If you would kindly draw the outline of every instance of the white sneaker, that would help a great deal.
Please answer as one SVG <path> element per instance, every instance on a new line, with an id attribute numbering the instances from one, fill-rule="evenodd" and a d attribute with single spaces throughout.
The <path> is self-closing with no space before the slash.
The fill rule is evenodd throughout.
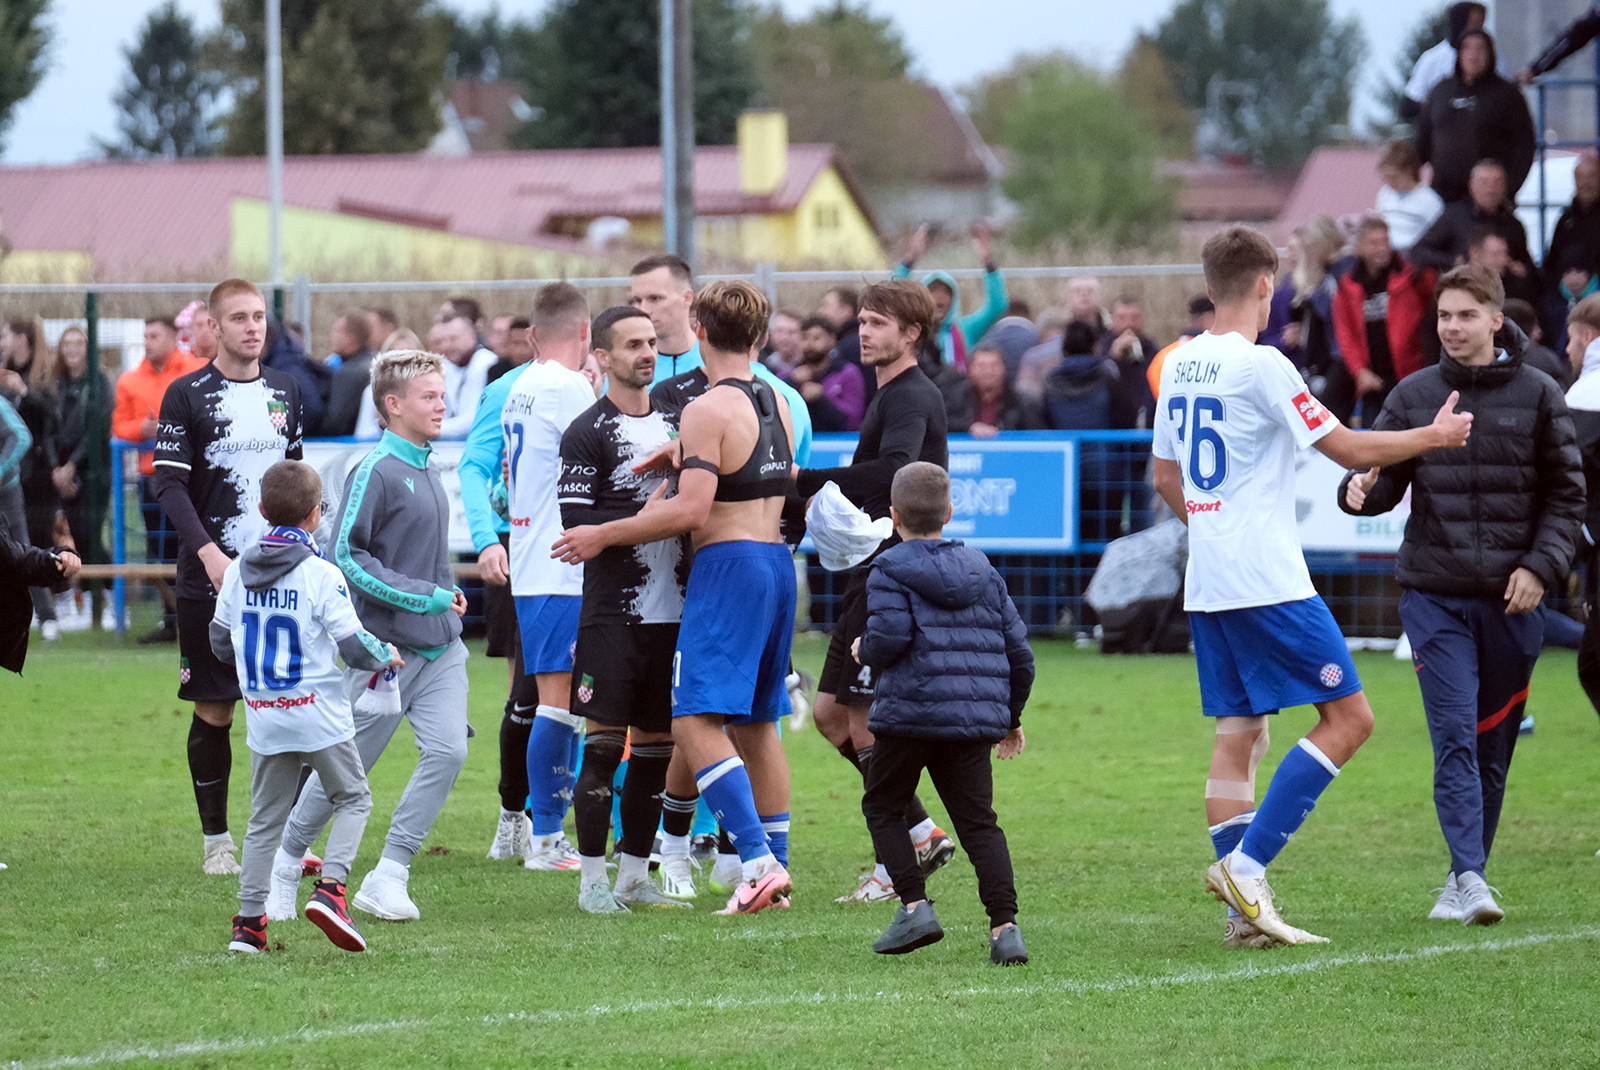
<path id="1" fill-rule="evenodd" d="M 646 876 L 640 878 L 630 885 L 617 887 L 613 892 L 617 903 L 630 910 L 637 906 L 645 906 L 663 908 L 692 909 L 692 904 L 666 894 L 663 890 L 656 887 Z"/>
<path id="2" fill-rule="evenodd" d="M 88 630 L 92 623 L 92 613 L 87 606 L 80 609 L 74 592 L 68 591 L 56 597 L 57 619 L 63 632 L 75 632 Z"/>
<path id="3" fill-rule="evenodd" d="M 693 900 L 698 894 L 694 881 L 694 867 L 689 856 L 674 856 L 662 858 L 658 869 L 663 893 L 675 899 L 684 900 Z"/>
<path id="4" fill-rule="evenodd" d="M 117 629 L 117 621 L 114 607 L 109 602 L 102 607 L 100 625 L 102 631 L 113 632 Z M 126 623 L 131 623 L 130 617 L 126 612 L 124 619 Z"/>
<path id="5" fill-rule="evenodd" d="M 205 848 L 203 859 L 203 872 L 208 875 L 223 875 L 240 874 L 241 866 L 234 856 L 237 848 L 229 835 L 227 839 L 219 839 L 211 842 Z"/>
<path id="6" fill-rule="evenodd" d="M 579 903 L 580 909 L 588 913 L 598 914 L 627 913 L 631 912 L 627 906 L 618 901 L 607 882 L 602 880 L 584 884 L 580 890 Z"/>
<path id="7" fill-rule="evenodd" d="M 51 642 L 59 640 L 61 633 L 61 627 L 58 621 L 54 619 L 42 621 L 41 628 L 41 634 L 44 641 Z"/>
<path id="8" fill-rule="evenodd" d="M 723 894 L 728 894 L 735 890 L 743 881 L 742 863 L 737 855 L 725 855 L 718 853 L 708 879 L 713 889 Z"/>
<path id="9" fill-rule="evenodd" d="M 1444 887 L 1434 890 L 1439 893 L 1436 903 L 1428 915 L 1430 920 L 1463 920 L 1462 911 L 1462 902 L 1456 874 L 1452 872 L 1447 875 Z"/>
<path id="10" fill-rule="evenodd" d="M 1225 857 L 1209 867 L 1206 876 L 1206 885 L 1216 898 L 1234 909 L 1257 929 L 1281 943 L 1289 945 L 1329 942 L 1325 939 L 1288 925 L 1279 915 L 1273 904 L 1273 893 L 1265 878 L 1238 878 L 1229 869 L 1229 859 Z"/>
<path id="11" fill-rule="evenodd" d="M 1281 946 L 1278 941 L 1257 929 L 1247 920 L 1241 916 L 1229 915 L 1226 924 L 1223 944 L 1226 949 L 1266 949 Z"/>
<path id="12" fill-rule="evenodd" d="M 410 898 L 404 882 L 383 876 L 375 870 L 368 873 L 350 905 L 384 920 L 399 922 L 411 921 L 420 919 L 420 911 Z"/>
<path id="13" fill-rule="evenodd" d="M 298 887 L 302 872 L 301 867 L 297 866 L 292 869 L 273 868 L 270 878 L 269 891 L 265 909 L 265 915 L 269 921 L 280 921 L 295 920 L 297 916 L 297 905 Z"/>
<path id="14" fill-rule="evenodd" d="M 564 835 L 558 833 L 551 837 L 532 842 L 524 857 L 523 865 L 525 869 L 539 871 L 564 871 L 578 869 L 581 864 L 580 856 Z"/>
<path id="15" fill-rule="evenodd" d="M 858 902 L 867 903 L 898 901 L 899 897 L 891 883 L 880 880 L 875 873 L 868 872 L 860 877 L 857 888 L 849 894 L 836 898 L 835 902 L 844 903 Z"/>
<path id="16" fill-rule="evenodd" d="M 1499 890 L 1487 885 L 1484 877 L 1472 871 L 1459 876 L 1457 880 L 1460 899 L 1460 920 L 1467 925 L 1493 925 L 1504 919 L 1504 910 L 1494 901 Z"/>
<path id="17" fill-rule="evenodd" d="M 487 856 L 491 860 L 506 860 L 519 857 L 526 858 L 529 852 L 531 840 L 531 818 L 523 811 L 508 812 L 502 810 L 492 845 Z"/>

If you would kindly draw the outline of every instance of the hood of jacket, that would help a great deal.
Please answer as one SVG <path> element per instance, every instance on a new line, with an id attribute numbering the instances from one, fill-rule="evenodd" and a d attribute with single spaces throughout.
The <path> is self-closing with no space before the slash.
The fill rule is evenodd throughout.
<path id="1" fill-rule="evenodd" d="M 962 609 L 977 603 L 982 597 L 990 575 L 984 555 L 956 540 L 914 539 L 900 544 L 881 555 L 875 564 L 893 579 L 909 588 L 932 604 L 945 609 Z"/>
<path id="2" fill-rule="evenodd" d="M 240 558 L 240 578 L 246 589 L 259 590 L 269 588 L 306 558 L 313 555 L 313 550 L 308 546 L 298 543 L 279 544 L 258 542 L 244 551 Z"/>
<path id="3" fill-rule="evenodd" d="M 943 271 L 935 270 L 927 273 L 922 278 L 921 282 L 924 287 L 929 287 L 934 283 L 940 283 L 949 288 L 952 294 L 952 299 L 950 307 L 945 316 L 938 325 L 937 332 L 944 333 L 960 315 L 960 289 L 953 276 Z"/>
<path id="4" fill-rule="evenodd" d="M 1459 89 L 1465 92 L 1478 93 L 1491 85 L 1502 80 L 1498 72 L 1498 59 L 1493 39 L 1486 31 L 1479 29 L 1452 36 L 1457 52 L 1457 56 L 1453 71 L 1453 76 Z M 1462 70 L 1460 55 L 1461 41 L 1468 36 L 1482 36 L 1487 46 L 1489 55 L 1487 69 L 1477 80 L 1469 84 L 1466 80 Z"/>
<path id="5" fill-rule="evenodd" d="M 1105 360 L 1092 354 L 1074 354 L 1065 356 L 1046 378 L 1046 388 L 1068 396 L 1079 396 L 1099 388 L 1105 381 Z"/>

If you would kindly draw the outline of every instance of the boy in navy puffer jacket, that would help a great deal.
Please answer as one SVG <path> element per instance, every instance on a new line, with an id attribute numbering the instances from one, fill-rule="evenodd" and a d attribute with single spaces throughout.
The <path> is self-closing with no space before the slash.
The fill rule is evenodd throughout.
<path id="1" fill-rule="evenodd" d="M 937 465 L 918 461 L 898 471 L 891 487 L 892 519 L 903 542 L 877 556 L 868 579 L 868 624 L 853 651 L 858 661 L 881 670 L 868 724 L 876 739 L 862 806 L 875 846 L 903 902 L 891 926 L 873 946 L 878 953 L 903 954 L 941 939 L 944 933 L 925 894 L 924 876 L 904 830 L 904 812 L 926 767 L 977 874 L 980 896 L 991 921 L 990 961 L 1003 965 L 1027 962 L 1027 953 L 1015 919 L 1017 903 L 1008 848 L 992 806 L 991 747 L 1002 760 L 1019 756 L 1025 743 L 1019 720 L 1035 675 L 1025 627 L 999 576 L 983 554 L 941 534 L 952 513 L 949 475 Z"/>

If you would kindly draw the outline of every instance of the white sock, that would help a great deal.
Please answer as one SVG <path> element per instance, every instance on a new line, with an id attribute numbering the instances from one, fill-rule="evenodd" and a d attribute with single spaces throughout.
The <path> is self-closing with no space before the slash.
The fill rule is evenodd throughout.
<path id="1" fill-rule="evenodd" d="M 721 871 L 725 871 L 731 868 L 739 868 L 742 864 L 737 853 L 718 853 L 714 869 Z"/>
<path id="2" fill-rule="evenodd" d="M 926 841 L 933 833 L 937 825 L 930 816 L 912 827 L 909 832 L 913 844 L 920 844 Z"/>
<path id="3" fill-rule="evenodd" d="M 580 856 L 580 863 L 581 881 L 586 886 L 593 883 L 608 883 L 606 868 L 605 856 Z"/>
<path id="4" fill-rule="evenodd" d="M 1244 879 L 1260 879 L 1264 878 L 1266 868 L 1263 864 L 1243 853 L 1241 849 L 1236 847 L 1228 857 L 1230 871 L 1237 877 Z"/>
<path id="5" fill-rule="evenodd" d="M 777 867 L 778 863 L 773 855 L 769 851 L 763 855 L 749 861 L 741 861 L 740 866 L 743 879 L 749 881 L 759 879 L 766 871 Z"/>
<path id="6" fill-rule="evenodd" d="M 874 868 L 873 877 L 885 886 L 890 886 L 892 882 L 886 868 L 882 863 L 877 863 Z"/>
<path id="7" fill-rule="evenodd" d="M 540 837 L 535 837 L 537 847 L 541 849 L 550 849 L 555 847 L 562 839 L 564 835 L 564 831 L 559 831 Z"/>
<path id="8" fill-rule="evenodd" d="M 216 835 L 204 834 L 204 846 L 208 849 L 215 844 L 224 842 L 228 844 L 231 849 L 234 845 L 230 832 L 226 832 Z"/>
<path id="9" fill-rule="evenodd" d="M 277 851 L 274 860 L 273 867 L 275 871 L 283 871 L 294 870 L 297 878 L 302 870 L 304 858 L 296 856 L 280 847 Z"/>
<path id="10" fill-rule="evenodd" d="M 661 838 L 661 854 L 663 858 L 689 857 L 691 850 L 689 835 L 675 836 L 662 833 Z"/>
<path id="11" fill-rule="evenodd" d="M 648 857 L 637 857 L 624 853 L 618 852 L 618 865 L 617 888 L 628 888 L 648 880 Z"/>
<path id="12" fill-rule="evenodd" d="M 377 865 L 372 872 L 381 879 L 398 882 L 403 886 L 407 884 L 409 876 L 409 867 L 386 856 L 381 858 Z"/>
<path id="13" fill-rule="evenodd" d="M 521 810 L 508 810 L 502 807 L 500 811 L 501 820 L 524 816 L 525 812 Z"/>

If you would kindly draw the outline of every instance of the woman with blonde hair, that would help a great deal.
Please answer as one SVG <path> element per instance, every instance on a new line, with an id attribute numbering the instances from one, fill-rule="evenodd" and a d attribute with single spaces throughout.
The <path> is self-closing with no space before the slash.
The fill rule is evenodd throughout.
<path id="1" fill-rule="evenodd" d="M 110 419 L 116 390 L 110 376 L 101 369 L 98 384 L 90 376 L 87 335 L 81 327 L 70 326 L 60 335 L 43 380 L 54 393 L 56 409 L 56 451 L 58 463 L 51 476 L 80 558 L 86 563 L 103 563 L 108 559 L 101 535 L 109 499 L 111 458 L 109 446 Z M 93 603 L 78 613 L 72 591 L 58 598 L 58 616 L 64 630 L 90 626 L 98 617 L 103 628 L 116 626 L 103 615 L 103 582 L 85 581 Z M 99 466 L 90 464 L 93 454 L 99 455 Z"/>
<path id="2" fill-rule="evenodd" d="M 1294 230 L 1287 243 L 1290 269 L 1275 290 L 1268 324 L 1260 339 L 1261 344 L 1276 346 L 1298 367 L 1312 392 L 1342 423 L 1347 423 L 1355 408 L 1354 382 L 1344 364 L 1333 328 L 1332 305 L 1338 278 L 1349 268 L 1345 236 L 1331 216 L 1316 214 Z"/>

